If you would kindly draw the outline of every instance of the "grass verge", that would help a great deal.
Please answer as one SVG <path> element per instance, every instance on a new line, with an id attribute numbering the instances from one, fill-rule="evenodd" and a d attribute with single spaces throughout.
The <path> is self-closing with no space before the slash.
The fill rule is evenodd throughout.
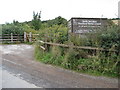
<path id="1" fill-rule="evenodd" d="M 34 56 L 35 54 L 35 59 L 41 62 L 46 64 L 50 64 L 61 67 L 67 69 L 82 73 L 85 73 L 91 75 L 98 76 L 102 76 L 113 77 L 115 78 L 119 76 L 118 73 L 118 68 L 120 68 L 118 65 L 119 59 L 119 58 L 114 60 L 107 58 L 107 59 L 102 56 L 102 58 L 98 58 L 97 56 L 92 58 L 83 58 L 79 57 L 79 53 L 72 49 L 67 50 L 67 52 L 62 53 L 60 53 L 64 51 L 62 51 L 57 47 L 55 48 L 54 46 L 49 52 L 45 51 L 43 51 L 40 47 L 39 49 L 39 45 L 35 45 L 35 51 Z M 82 54 L 84 54 L 83 52 Z"/>

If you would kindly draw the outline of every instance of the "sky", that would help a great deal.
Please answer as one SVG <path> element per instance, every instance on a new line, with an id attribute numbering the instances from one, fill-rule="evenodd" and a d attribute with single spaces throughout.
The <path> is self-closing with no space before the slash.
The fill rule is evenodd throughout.
<path id="1" fill-rule="evenodd" d="M 0 24 L 9 23 L 10 23 L 14 20 L 16 20 L 20 22 L 28 21 L 32 20 L 33 15 L 33 11 L 38 12 L 42 11 L 41 12 L 41 20 L 46 20 L 53 19 L 59 16 L 63 16 L 62 17 L 67 19 L 68 20 L 73 17 L 78 17 L 95 18 L 117 18 L 118 16 L 118 3 L 120 0 L 0 0 Z"/>

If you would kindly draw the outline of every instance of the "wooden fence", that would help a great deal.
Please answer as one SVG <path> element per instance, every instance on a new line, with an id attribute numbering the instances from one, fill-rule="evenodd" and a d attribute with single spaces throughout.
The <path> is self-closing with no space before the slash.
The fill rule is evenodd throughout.
<path id="1" fill-rule="evenodd" d="M 36 40 L 37 36 L 39 36 L 39 34 L 32 34 L 31 31 L 28 35 L 25 31 L 24 34 L 11 34 L 13 33 L 9 34 L 0 34 L 0 42 L 4 42 L 2 43 L 7 42 L 11 43 L 16 42 L 35 42 L 35 41 L 39 42 L 43 44 L 54 46 L 68 47 L 69 49 L 69 47 L 74 48 L 82 49 L 91 50 L 104 51 L 108 51 L 117 52 L 117 50 L 106 49 L 94 47 L 81 46 L 77 46 L 62 44 L 57 43 L 45 42 L 40 40 Z M 42 46 L 39 46 L 44 50 L 46 50 L 46 47 Z"/>
<path id="2" fill-rule="evenodd" d="M 56 43 L 46 42 L 40 40 L 37 42 L 39 42 L 43 44 L 47 44 L 53 46 L 58 46 L 71 48 L 70 47 L 72 48 L 76 48 L 86 50 L 93 50 L 100 51 L 104 51 L 117 52 L 117 50 L 112 50 L 114 49 L 110 50 L 112 49 L 106 49 L 94 47 L 80 46 L 68 45 L 64 44 L 60 44 Z M 39 47 L 42 48 L 44 50 L 46 50 L 46 47 L 42 46 Z"/>
<path id="3" fill-rule="evenodd" d="M 24 34 L 12 34 L 14 33 L 8 34 L 0 34 L 0 43 L 7 43 L 5 42 L 9 43 L 20 42 L 32 42 L 36 41 L 36 37 L 40 34 L 32 34 L 31 31 L 28 35 L 25 31 Z"/>
<path id="4" fill-rule="evenodd" d="M 23 36 L 22 34 L 16 34 L 10 33 L 12 34 L 0 34 L 0 42 L 4 42 L 2 43 L 6 42 L 11 43 L 16 42 L 20 41 L 18 42 L 22 42 L 24 37 Z"/>

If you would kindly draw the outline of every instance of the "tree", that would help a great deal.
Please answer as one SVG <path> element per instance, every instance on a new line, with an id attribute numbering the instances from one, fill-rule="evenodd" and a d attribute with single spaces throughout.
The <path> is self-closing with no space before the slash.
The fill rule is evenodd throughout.
<path id="1" fill-rule="evenodd" d="M 36 15 L 34 11 L 33 14 L 33 18 L 31 24 L 32 24 L 32 28 L 36 30 L 39 30 L 41 26 L 41 19 L 40 21 L 41 15 L 41 10 L 40 13 L 36 13 Z"/>
<path id="2" fill-rule="evenodd" d="M 66 19 L 61 17 L 62 16 L 57 16 L 59 17 L 54 18 L 56 19 L 48 20 L 47 23 L 49 26 L 58 25 L 62 25 L 67 26 L 67 20 Z"/>
<path id="3" fill-rule="evenodd" d="M 62 16 L 57 16 L 59 17 L 55 18 L 55 23 L 58 25 L 62 25 L 60 24 L 67 25 L 67 20 L 61 17 Z"/>
<path id="4" fill-rule="evenodd" d="M 18 25 L 20 23 L 18 21 L 14 20 L 13 19 L 13 23 L 14 25 Z"/>
<path id="5" fill-rule="evenodd" d="M 17 34 L 23 34 L 24 32 L 24 30 L 22 26 L 11 24 L 4 24 L 6 25 L 2 25 L 2 34 L 12 34 L 10 33 Z"/>

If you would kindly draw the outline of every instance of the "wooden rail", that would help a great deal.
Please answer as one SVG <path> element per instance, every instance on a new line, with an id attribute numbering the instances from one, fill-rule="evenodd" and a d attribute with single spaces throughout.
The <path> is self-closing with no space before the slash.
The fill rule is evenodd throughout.
<path id="1" fill-rule="evenodd" d="M 45 44 L 49 44 L 50 45 L 55 46 L 68 47 L 82 49 L 92 50 L 105 51 L 111 51 L 116 52 L 118 50 L 112 50 L 108 49 L 110 50 L 106 49 L 93 47 L 81 46 L 75 46 L 71 45 L 61 44 L 56 43 L 46 42 L 39 40 L 38 42 Z M 43 47 L 42 46 L 42 48 L 43 48 Z"/>
<path id="2" fill-rule="evenodd" d="M 10 42 L 10 43 L 18 41 L 23 41 L 23 37 L 24 39 L 23 35 L 16 34 L 10 33 L 12 34 L 0 34 L 0 42 Z"/>
<path id="3" fill-rule="evenodd" d="M 12 43 L 13 42 L 18 42 L 16 41 L 23 42 L 32 42 L 36 41 L 36 36 L 40 35 L 38 34 L 32 34 L 31 31 L 28 35 L 25 31 L 24 34 L 11 34 L 13 33 L 9 34 L 0 34 L 0 42 L 4 42 L 4 41 Z"/>

